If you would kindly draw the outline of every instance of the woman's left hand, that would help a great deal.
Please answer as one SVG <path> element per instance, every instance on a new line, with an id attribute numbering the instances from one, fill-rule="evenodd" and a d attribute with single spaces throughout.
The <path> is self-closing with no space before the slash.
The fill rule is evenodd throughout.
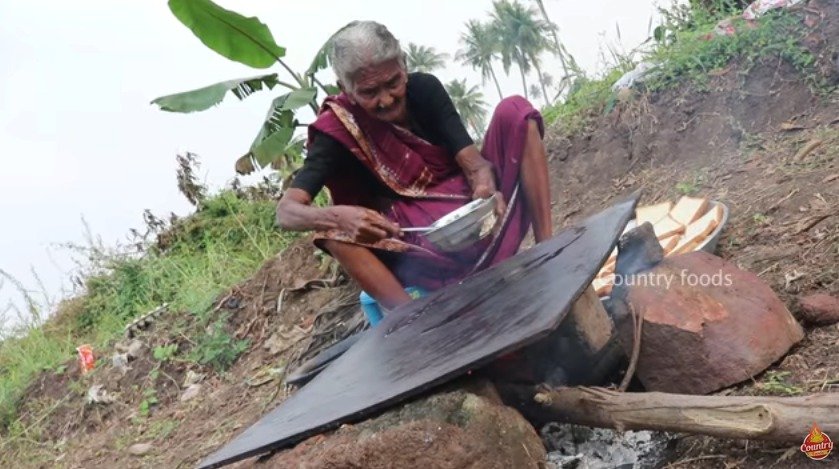
<path id="1" fill-rule="evenodd" d="M 506 210 L 506 204 L 501 193 L 497 190 L 495 182 L 496 180 L 493 165 L 482 156 L 475 145 L 469 145 L 461 150 L 455 157 L 458 164 L 462 169 L 473 192 L 472 197 L 474 199 L 490 197 L 496 193 L 496 203 L 495 212 L 498 220 L 501 220 Z"/>
<path id="2" fill-rule="evenodd" d="M 481 198 L 482 199 L 496 195 L 496 199 L 495 214 L 500 221 L 506 210 L 506 204 L 501 193 L 496 189 L 494 172 L 490 163 L 488 163 L 477 168 L 471 175 L 467 172 L 467 179 L 473 191 L 472 198 L 475 199 Z"/>

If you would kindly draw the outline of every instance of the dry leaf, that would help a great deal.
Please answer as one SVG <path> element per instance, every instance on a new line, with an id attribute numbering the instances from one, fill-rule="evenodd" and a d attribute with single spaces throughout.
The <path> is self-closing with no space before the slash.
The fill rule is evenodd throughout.
<path id="1" fill-rule="evenodd" d="M 275 355 L 285 351 L 297 343 L 304 338 L 308 336 L 308 331 L 296 325 L 289 327 L 287 326 L 281 330 L 276 332 L 269 337 L 263 345 L 263 346 L 271 355 Z"/>
<path id="2" fill-rule="evenodd" d="M 790 285 L 794 282 L 804 277 L 807 275 L 803 273 L 795 270 L 791 273 L 787 273 L 784 275 L 785 281 L 785 289 L 789 289 Z"/>
<path id="3" fill-rule="evenodd" d="M 780 130 L 785 131 L 792 131 L 803 130 L 806 128 L 805 127 L 799 124 L 794 123 L 790 121 L 785 122 L 780 125 Z"/>
<path id="4" fill-rule="evenodd" d="M 823 144 L 823 141 L 819 139 L 809 141 L 804 147 L 802 147 L 794 157 L 794 161 L 799 161 L 803 159 L 812 152 L 816 149 Z"/>

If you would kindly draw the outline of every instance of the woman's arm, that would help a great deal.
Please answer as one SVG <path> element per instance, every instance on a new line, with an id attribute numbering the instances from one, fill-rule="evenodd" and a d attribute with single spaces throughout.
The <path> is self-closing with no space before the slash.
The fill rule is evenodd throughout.
<path id="1" fill-rule="evenodd" d="M 373 243 L 390 236 L 399 236 L 400 232 L 399 226 L 373 210 L 362 207 L 342 205 L 323 208 L 312 206 L 312 198 L 304 189 L 290 188 L 283 195 L 277 205 L 276 214 L 278 224 L 283 230 L 296 231 L 315 230 L 322 231 L 337 229 L 345 232 L 355 241 L 363 243 Z"/>
<path id="2" fill-rule="evenodd" d="M 337 229 L 345 232 L 358 242 L 372 243 L 389 236 L 397 236 L 400 228 L 377 212 L 359 206 L 347 206 L 317 207 L 312 205 L 313 198 L 323 189 L 326 179 L 347 171 L 345 162 L 355 158 L 350 152 L 337 141 L 325 134 L 316 131 L 302 168 L 293 181 L 290 188 L 285 191 L 276 208 L 277 225 L 284 230 L 297 231 L 317 230 L 322 231 Z"/>

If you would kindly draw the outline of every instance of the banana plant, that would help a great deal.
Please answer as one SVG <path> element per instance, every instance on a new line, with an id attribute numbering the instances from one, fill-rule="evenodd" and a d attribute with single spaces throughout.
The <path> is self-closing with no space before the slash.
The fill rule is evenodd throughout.
<path id="1" fill-rule="evenodd" d="M 263 123 L 247 152 L 236 160 L 235 169 L 239 174 L 248 174 L 256 170 L 269 166 L 286 176 L 301 163 L 304 145 L 302 137 L 294 137 L 295 129 L 303 126 L 296 117 L 298 109 L 309 107 L 317 114 L 319 107 L 319 90 L 325 95 L 338 94 L 337 86 L 321 83 L 316 77 L 317 72 L 329 66 L 327 50 L 329 40 L 318 53 L 305 73 L 296 73 L 283 60 L 287 49 L 277 44 L 269 28 L 256 17 L 246 17 L 236 12 L 225 9 L 209 0 L 168 0 L 168 6 L 175 17 L 190 30 L 205 46 L 226 58 L 256 69 L 268 69 L 278 65 L 285 80 L 277 72 L 229 80 L 193 90 L 160 97 L 151 102 L 164 111 L 186 113 L 203 111 L 220 104 L 229 93 L 242 100 L 256 92 L 278 88 L 288 91 L 273 100 Z"/>

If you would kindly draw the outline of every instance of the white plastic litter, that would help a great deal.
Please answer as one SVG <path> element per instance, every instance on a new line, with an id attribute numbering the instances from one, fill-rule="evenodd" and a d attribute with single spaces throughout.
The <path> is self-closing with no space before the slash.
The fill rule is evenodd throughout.
<path id="1" fill-rule="evenodd" d="M 112 357 L 112 366 L 119 371 L 123 375 L 127 373 L 131 369 L 128 365 L 128 353 L 115 353 Z"/>
<path id="2" fill-rule="evenodd" d="M 745 9 L 742 17 L 748 20 L 753 20 L 761 16 L 770 10 L 782 8 L 787 8 L 802 2 L 804 0 L 756 0 Z"/>
<path id="3" fill-rule="evenodd" d="M 627 88 L 631 88 L 636 82 L 641 82 L 651 70 L 655 68 L 657 65 L 649 62 L 639 62 L 633 70 L 627 72 L 612 86 L 612 90 L 616 91 Z"/>
<path id="4" fill-rule="evenodd" d="M 197 373 L 192 370 L 188 370 L 184 380 L 182 387 L 187 388 L 195 384 L 197 384 L 204 380 L 207 375 L 202 373 Z"/>
<path id="5" fill-rule="evenodd" d="M 179 399 L 182 402 L 186 402 L 192 400 L 200 394 L 202 388 L 202 384 L 192 384 L 183 392 Z"/>
<path id="6" fill-rule="evenodd" d="M 112 403 L 116 401 L 116 396 L 106 391 L 102 385 L 92 385 L 89 389 L 87 395 L 87 402 L 90 404 L 95 404 L 99 403 L 104 404 L 108 404 Z"/>

